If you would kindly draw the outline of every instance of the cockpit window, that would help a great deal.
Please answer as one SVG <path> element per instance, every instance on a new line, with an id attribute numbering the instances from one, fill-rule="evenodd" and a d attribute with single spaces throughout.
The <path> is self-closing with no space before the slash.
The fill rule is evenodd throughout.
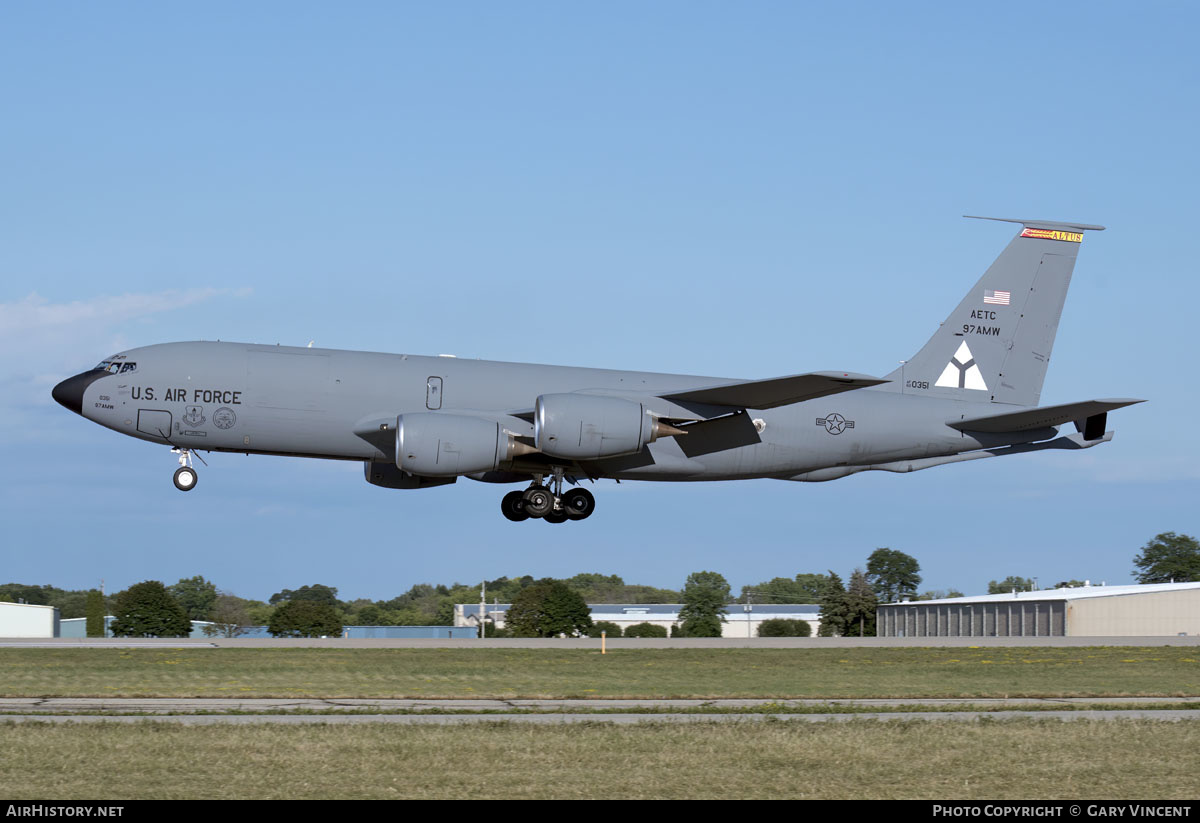
<path id="1" fill-rule="evenodd" d="M 109 361 L 105 360 L 98 364 L 94 370 L 102 370 L 112 374 L 131 372 L 136 370 L 136 363 L 132 362 L 127 362 Z"/>

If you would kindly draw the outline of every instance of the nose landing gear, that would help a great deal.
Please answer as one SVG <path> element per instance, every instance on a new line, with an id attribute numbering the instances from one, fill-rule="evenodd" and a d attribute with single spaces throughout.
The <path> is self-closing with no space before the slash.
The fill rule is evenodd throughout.
<path id="1" fill-rule="evenodd" d="M 534 483 L 527 490 L 508 492 L 501 501 L 502 512 L 507 519 L 517 522 L 532 518 L 539 518 L 551 523 L 562 523 L 568 520 L 581 520 L 590 516 L 595 509 L 595 497 L 584 488 L 575 488 L 563 493 L 564 472 L 561 467 L 555 467 L 549 487 L 542 484 L 542 476 L 535 477 Z"/>

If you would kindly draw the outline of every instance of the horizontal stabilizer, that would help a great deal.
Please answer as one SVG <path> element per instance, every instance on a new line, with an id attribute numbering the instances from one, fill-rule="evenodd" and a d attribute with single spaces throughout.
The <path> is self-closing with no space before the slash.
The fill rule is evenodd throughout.
<path id="1" fill-rule="evenodd" d="M 1027 228 L 1041 229 L 1053 231 L 1101 231 L 1106 230 L 1104 226 L 1089 224 L 1055 221 L 992 217 L 969 215 L 963 215 L 968 218 L 1020 224 Z"/>
<path id="2" fill-rule="evenodd" d="M 859 374 L 840 372 L 817 372 L 760 380 L 735 382 L 658 395 L 663 399 L 678 403 L 697 403 L 737 408 L 768 409 L 809 400 L 847 391 L 883 384 L 889 380 Z"/>
<path id="3" fill-rule="evenodd" d="M 1024 408 L 1020 410 L 956 420 L 947 421 L 947 425 L 957 430 L 990 433 L 1000 433 L 1017 432 L 1060 425 L 1089 418 L 1144 401 L 1137 399 L 1103 399 L 1036 408 Z"/>

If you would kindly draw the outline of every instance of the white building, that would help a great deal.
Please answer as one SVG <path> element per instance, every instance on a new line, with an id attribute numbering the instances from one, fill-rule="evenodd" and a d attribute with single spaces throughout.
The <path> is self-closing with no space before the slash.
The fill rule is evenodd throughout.
<path id="1" fill-rule="evenodd" d="M 0 602 L 0 637 L 9 638 L 50 638 L 57 637 L 59 633 L 59 610 L 55 607 L 49 606 Z"/>
<path id="2" fill-rule="evenodd" d="M 880 605 L 877 612 L 877 632 L 880 637 L 988 636 L 1159 636 L 1200 635 L 1200 582 L 1137 585 L 1091 586 Z"/>

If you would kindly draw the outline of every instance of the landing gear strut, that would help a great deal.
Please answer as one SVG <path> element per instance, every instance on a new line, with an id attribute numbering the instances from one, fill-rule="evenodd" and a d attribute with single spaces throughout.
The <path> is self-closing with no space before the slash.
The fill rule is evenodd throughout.
<path id="1" fill-rule="evenodd" d="M 187 492 L 194 488 L 198 480 L 198 474 L 192 467 L 191 452 L 187 449 L 174 448 L 171 453 L 180 455 L 179 459 L 180 467 L 174 472 L 173 482 L 177 489 Z"/>
<path id="2" fill-rule="evenodd" d="M 537 475 L 529 488 L 523 491 L 514 491 L 505 495 L 501 502 L 502 512 L 507 519 L 517 522 L 530 518 L 539 518 L 551 523 L 560 523 L 570 520 L 581 520 L 590 516 L 595 509 L 595 498 L 590 492 L 582 488 L 575 488 L 563 493 L 564 471 L 562 467 L 555 467 L 549 485 L 543 485 L 543 475 Z"/>

